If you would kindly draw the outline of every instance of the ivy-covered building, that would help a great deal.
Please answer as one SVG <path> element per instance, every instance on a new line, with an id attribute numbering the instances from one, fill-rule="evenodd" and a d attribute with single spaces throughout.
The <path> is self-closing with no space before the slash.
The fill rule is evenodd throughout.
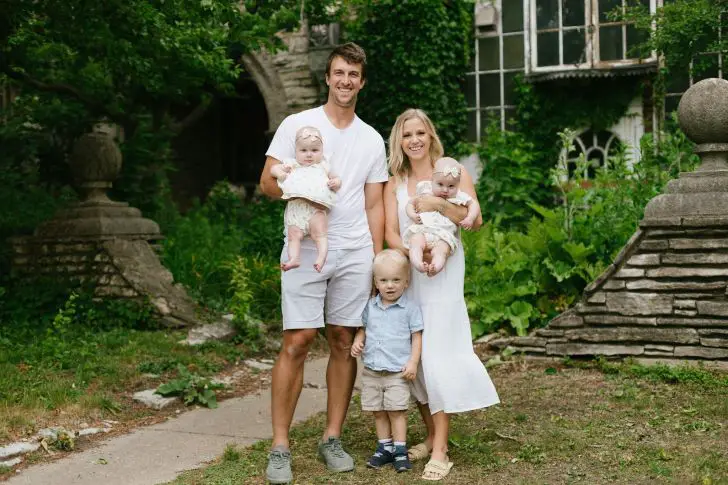
<path id="1" fill-rule="evenodd" d="M 698 76 L 669 76 L 661 93 L 652 86 L 661 61 L 654 52 L 640 52 L 638 46 L 645 41 L 645 33 L 629 23 L 617 20 L 613 14 L 628 6 L 639 4 L 653 14 L 663 5 L 663 0 L 478 0 L 475 7 L 474 26 L 474 54 L 465 86 L 468 108 L 468 140 L 481 143 L 488 124 L 494 122 L 505 130 L 518 115 L 518 80 L 530 84 L 535 91 L 561 90 L 563 112 L 573 111 L 575 118 L 590 117 L 581 111 L 607 112 L 614 117 L 606 126 L 568 126 L 578 132 L 570 158 L 583 153 L 590 159 L 602 164 L 609 153 L 615 151 L 619 144 L 625 144 L 631 162 L 639 161 L 639 139 L 661 124 L 663 117 L 675 110 L 682 94 L 693 83 L 708 77 L 724 77 L 721 54 L 704 54 L 710 66 Z M 614 103 L 615 90 L 634 92 L 633 98 Z"/>

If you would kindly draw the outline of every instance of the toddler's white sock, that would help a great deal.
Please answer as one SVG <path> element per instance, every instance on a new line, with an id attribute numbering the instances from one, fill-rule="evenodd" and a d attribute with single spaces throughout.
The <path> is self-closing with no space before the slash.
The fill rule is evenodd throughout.
<path id="1" fill-rule="evenodd" d="M 377 441 L 383 446 L 385 450 L 391 453 L 395 452 L 394 451 L 394 446 L 393 442 L 391 438 L 387 438 L 389 439 L 381 439 Z"/>

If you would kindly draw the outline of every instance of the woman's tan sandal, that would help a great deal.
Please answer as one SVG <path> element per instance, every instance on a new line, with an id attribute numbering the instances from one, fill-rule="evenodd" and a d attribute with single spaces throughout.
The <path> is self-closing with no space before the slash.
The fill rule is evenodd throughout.
<path id="1" fill-rule="evenodd" d="M 449 474 L 450 470 L 453 466 L 453 462 L 442 462 L 435 460 L 430 460 L 426 465 L 422 477 L 423 480 L 438 481 L 443 479 Z"/>
<path id="2" fill-rule="evenodd" d="M 430 452 L 428 449 L 426 443 L 422 442 L 408 449 L 408 456 L 411 461 L 415 461 L 424 459 L 430 456 Z"/>

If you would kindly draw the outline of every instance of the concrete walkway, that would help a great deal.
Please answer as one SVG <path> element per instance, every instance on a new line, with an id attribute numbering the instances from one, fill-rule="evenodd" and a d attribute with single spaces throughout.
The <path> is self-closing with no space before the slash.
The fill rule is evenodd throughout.
<path id="1" fill-rule="evenodd" d="M 30 467 L 7 481 L 9 485 L 39 485 L 44 484 L 67 485 L 154 485 L 173 480 L 180 472 L 198 467 L 222 454 L 228 443 L 247 446 L 259 440 L 271 438 L 270 391 L 266 390 L 258 394 L 223 401 L 216 410 L 200 409 L 184 413 L 163 423 L 138 429 L 129 434 L 110 439 L 91 449 L 54 462 Z M 304 382 L 321 388 L 303 388 L 294 418 L 296 423 L 326 409 L 325 372 L 328 358 L 306 362 Z M 99 464 L 100 459 L 105 460 L 107 464 Z"/>

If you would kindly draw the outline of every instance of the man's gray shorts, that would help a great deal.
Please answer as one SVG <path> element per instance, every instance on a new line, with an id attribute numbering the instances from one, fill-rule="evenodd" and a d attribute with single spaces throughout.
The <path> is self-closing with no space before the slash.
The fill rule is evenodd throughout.
<path id="1" fill-rule="evenodd" d="M 362 248 L 329 250 L 326 262 L 320 274 L 313 267 L 317 253 L 315 249 L 301 248 L 301 265 L 297 268 L 282 272 L 282 299 L 283 329 L 286 330 L 324 327 L 325 323 L 359 328 L 362 324 L 361 316 L 371 294 L 372 278 L 373 246 Z M 287 260 L 287 248 L 283 247 L 281 261 Z"/>

